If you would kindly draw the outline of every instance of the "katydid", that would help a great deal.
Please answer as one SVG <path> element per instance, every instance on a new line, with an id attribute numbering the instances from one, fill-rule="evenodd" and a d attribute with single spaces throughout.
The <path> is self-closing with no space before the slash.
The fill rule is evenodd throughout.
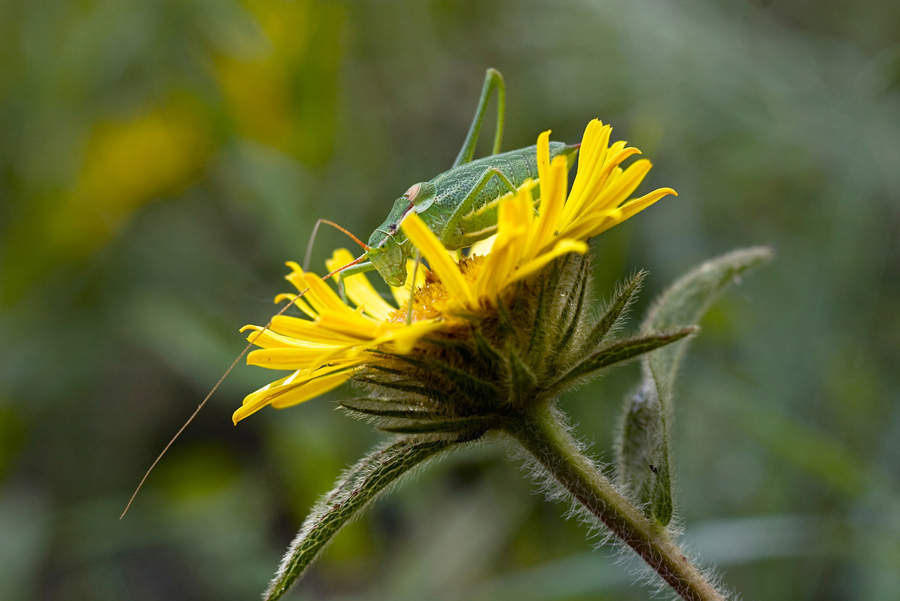
<path id="1" fill-rule="evenodd" d="M 500 154 L 505 110 L 505 89 L 501 73 L 488 68 L 475 116 L 463 145 L 451 169 L 426 182 L 414 184 L 397 200 L 385 221 L 371 235 L 368 244 L 364 244 L 335 223 L 321 219 L 316 224 L 307 251 L 307 259 L 319 224 L 324 223 L 334 226 L 348 234 L 365 249 L 365 253 L 353 261 L 329 273 L 325 278 L 339 274 L 341 281 L 347 276 L 375 270 L 392 287 L 401 287 L 407 282 L 407 259 L 415 257 L 417 267 L 420 256 L 400 229 L 401 221 L 412 212 L 417 213 L 449 251 L 467 247 L 494 234 L 497 228 L 499 200 L 508 193 L 513 193 L 528 180 L 538 181 L 536 145 Z M 149 474 L 169 448 L 194 418 L 232 370 L 251 348 L 254 340 L 271 326 L 271 320 L 251 340 L 148 469 L 125 508 L 124 516 Z M 473 159 L 487 106 L 493 91 L 497 90 L 497 118 L 492 155 L 477 160 Z M 565 155 L 571 168 L 579 146 L 552 141 L 549 146 L 550 159 Z M 309 289 L 299 293 L 275 315 L 279 316 Z M 539 187 L 532 192 L 536 201 L 539 197 Z"/>
<path id="2" fill-rule="evenodd" d="M 342 279 L 350 275 L 376 270 L 389 286 L 402 287 L 407 279 L 407 260 L 416 254 L 411 243 L 400 230 L 400 224 L 410 212 L 416 212 L 449 251 L 465 248 L 496 233 L 499 200 L 508 193 L 513 193 L 528 180 L 538 181 L 536 145 L 500 154 L 505 108 L 505 91 L 502 77 L 497 70 L 488 69 L 478 107 L 464 144 L 452 168 L 429 181 L 415 184 L 396 200 L 384 223 L 372 233 L 363 255 L 350 264 L 336 270 Z M 496 130 L 492 155 L 477 160 L 473 158 L 486 108 L 494 88 L 498 93 L 498 106 Z M 551 160 L 558 155 L 566 156 L 571 168 L 578 146 L 551 141 L 549 148 Z M 536 201 L 540 192 L 536 187 L 534 194 Z"/>

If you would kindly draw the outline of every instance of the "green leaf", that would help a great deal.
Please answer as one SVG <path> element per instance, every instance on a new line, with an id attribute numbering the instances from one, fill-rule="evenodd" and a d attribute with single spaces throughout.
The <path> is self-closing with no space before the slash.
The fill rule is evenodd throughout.
<path id="1" fill-rule="evenodd" d="M 378 418 L 396 418 L 416 420 L 435 420 L 446 419 L 447 415 L 425 409 L 410 407 L 410 405 L 399 402 L 373 398 L 358 398 L 339 401 L 340 405 L 351 413 Z"/>
<path id="2" fill-rule="evenodd" d="M 440 373 L 460 391 L 470 399 L 477 403 L 482 402 L 488 399 L 496 398 L 497 392 L 493 385 L 488 381 L 477 378 L 465 371 L 441 361 L 434 360 L 427 363 L 432 370 Z"/>
<path id="3" fill-rule="evenodd" d="M 327 546 L 342 527 L 358 516 L 367 505 L 401 478 L 426 461 L 451 447 L 456 442 L 449 440 L 433 440 L 423 441 L 408 436 L 382 445 L 374 450 L 342 475 L 331 492 L 321 497 L 311 511 L 284 558 L 278 571 L 264 597 L 267 601 L 273 601 L 282 597 Z"/>
<path id="4" fill-rule="evenodd" d="M 673 344 L 642 359 L 642 381 L 636 392 L 627 398 L 618 447 L 618 473 L 621 482 L 647 516 L 662 526 L 667 526 L 672 518 L 673 510 L 667 420 L 672 404 L 672 391 L 678 366 L 685 349 L 686 344 Z M 743 273 L 770 260 L 774 252 L 766 246 L 735 251 L 704 263 L 678 280 L 656 301 L 642 324 L 642 332 L 651 332 L 681 324 L 697 323 L 720 292 Z"/>
<path id="5" fill-rule="evenodd" d="M 477 417 L 463 418 L 435 421 L 410 421 L 403 423 L 398 423 L 391 425 L 381 426 L 380 429 L 386 432 L 401 434 L 419 434 L 442 433 L 452 433 L 466 431 L 479 431 L 483 433 L 489 426 L 489 420 L 477 415 Z"/>
<path id="6" fill-rule="evenodd" d="M 547 276 L 539 278 L 538 283 L 540 287 L 535 306 L 534 320 L 525 331 L 527 335 L 523 338 L 528 340 L 528 348 L 525 355 L 530 361 L 537 363 L 547 354 L 549 345 L 545 344 L 546 339 L 552 335 L 554 321 L 550 313 L 560 276 L 558 265 Z"/>
<path id="7" fill-rule="evenodd" d="M 407 380 L 384 379 L 371 376 L 354 376 L 355 381 L 375 387 L 381 387 L 400 392 L 409 395 L 418 395 L 424 398 L 439 404 L 446 400 L 446 395 L 440 393 L 426 386 L 415 384 L 409 384 Z M 380 370 L 378 365 L 372 364 L 367 367 Z"/>
<path id="8" fill-rule="evenodd" d="M 510 402 L 519 404 L 527 402 L 533 398 L 534 391 L 537 387 L 537 379 L 529 366 L 520 358 L 513 345 L 509 342 L 507 350 L 507 355 L 509 359 L 510 393 Z"/>
<path id="9" fill-rule="evenodd" d="M 510 309 L 502 298 L 497 298 L 497 308 L 499 325 L 499 329 L 501 337 L 506 338 L 516 336 L 517 332 L 510 314 Z M 517 290 L 517 297 L 519 295 Z"/>
<path id="10" fill-rule="evenodd" d="M 648 313 L 641 327 L 643 332 L 653 332 L 673 327 L 698 323 L 716 297 L 732 282 L 739 283 L 742 274 L 771 260 L 775 253 L 768 247 L 754 247 L 730 252 L 720 257 L 707 261 L 680 278 L 663 293 Z M 651 364 L 664 407 L 666 406 L 680 358 L 687 345 L 681 344 L 659 352 L 650 357 Z"/>
<path id="11" fill-rule="evenodd" d="M 561 335 L 556 344 L 557 352 L 565 352 L 581 322 L 582 309 L 587 297 L 589 278 L 587 273 L 590 266 L 590 261 L 588 257 L 584 257 L 578 266 L 578 271 L 575 276 L 576 280 L 576 287 L 566 297 L 565 302 L 559 311 L 562 317 L 560 324 Z"/>
<path id="12" fill-rule="evenodd" d="M 688 327 L 667 332 L 645 335 L 613 342 L 575 366 L 561 378 L 557 383 L 582 377 L 602 369 L 625 362 L 644 354 L 679 341 L 694 332 L 696 328 Z"/>
<path id="13" fill-rule="evenodd" d="M 606 308 L 602 316 L 593 327 L 584 344 L 584 349 L 588 352 L 595 352 L 596 348 L 601 344 L 620 321 L 635 298 L 647 273 L 642 270 L 634 275 L 623 285 L 618 286 L 616 292 Z M 681 322 L 689 324 L 693 322 Z M 665 328 L 656 328 L 660 330 Z"/>
<path id="14" fill-rule="evenodd" d="M 476 343 L 476 348 L 479 360 L 485 364 L 491 373 L 496 373 L 504 367 L 504 363 L 502 355 L 496 350 L 478 329 L 473 329 L 473 337 Z"/>
<path id="15" fill-rule="evenodd" d="M 378 353 L 402 361 L 420 369 L 434 373 L 439 373 L 467 397 L 477 402 L 482 399 L 496 397 L 496 391 L 491 382 L 477 378 L 469 373 L 445 362 L 437 360 L 422 360 L 409 355 L 381 352 Z M 384 386 L 395 387 L 392 382 L 383 383 L 376 382 Z M 429 396 L 433 396 L 437 393 L 431 392 Z M 366 381 L 363 377 L 359 380 Z M 446 402 L 446 396 L 442 399 Z M 436 398 L 440 402 L 442 398 Z"/>
<path id="16" fill-rule="evenodd" d="M 619 457 L 618 476 L 635 502 L 649 518 L 664 526 L 670 522 L 673 511 L 666 414 L 662 409 L 653 379 L 645 377 L 639 387 L 630 397 L 627 411 L 622 421 L 621 438 L 617 449 Z"/>

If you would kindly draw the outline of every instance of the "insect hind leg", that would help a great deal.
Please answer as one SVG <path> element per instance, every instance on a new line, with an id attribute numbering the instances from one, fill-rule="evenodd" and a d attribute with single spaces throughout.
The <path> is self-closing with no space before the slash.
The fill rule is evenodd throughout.
<path id="1" fill-rule="evenodd" d="M 475 184 L 470 190 L 451 216 L 440 233 L 440 238 L 442 242 L 447 243 L 461 220 L 472 211 L 477 200 L 489 181 L 495 177 L 499 179 L 502 183 L 510 192 L 514 193 L 518 190 L 504 173 L 495 167 L 491 167 L 486 170 Z"/>
<path id="2" fill-rule="evenodd" d="M 495 88 L 497 92 L 497 120 L 492 154 L 496 155 L 500 152 L 505 114 L 505 86 L 502 75 L 496 70 L 491 68 L 487 70 L 484 83 L 476 112 L 462 147 L 453 165 L 454 168 L 469 162 L 473 159 L 484 117 L 490 97 Z"/>

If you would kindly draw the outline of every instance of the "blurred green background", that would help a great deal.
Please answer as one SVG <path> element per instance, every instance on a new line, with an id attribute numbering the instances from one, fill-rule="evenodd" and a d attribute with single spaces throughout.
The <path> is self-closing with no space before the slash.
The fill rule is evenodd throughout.
<path id="1" fill-rule="evenodd" d="M 503 71 L 508 91 L 506 150 L 529 145 L 548 127 L 558 140 L 577 141 L 587 120 L 600 116 L 656 164 L 642 190 L 671 185 L 681 193 L 594 241 L 597 297 L 605 298 L 616 280 L 643 266 L 651 272 L 639 312 L 674 278 L 700 261 L 739 246 L 772 244 L 778 259 L 716 303 L 680 374 L 674 438 L 679 510 L 691 545 L 744 599 L 900 599 L 900 369 L 900 5 L 892 0 L 714 0 L 429 2 L 272 0 L 2 0 L 0 18 L 0 599 L 257 599 L 315 497 L 382 435 L 333 411 L 343 390 L 287 411 L 265 410 L 234 427 L 229 417 L 246 393 L 273 378 L 274 372 L 239 367 L 155 471 L 124 521 L 117 518 L 143 471 L 241 349 L 240 325 L 267 322 L 275 294 L 287 290 L 285 260 L 300 260 L 316 217 L 329 218 L 366 237 L 403 190 L 448 168 L 463 140 L 487 66 Z M 293 595 L 294 599 L 580 600 L 649 598 L 654 587 L 637 584 L 607 546 L 594 551 L 585 526 L 563 519 L 564 507 L 547 503 L 503 449 L 485 445 L 431 467 L 344 531 Z M 608 462 L 621 399 L 638 379 L 633 365 L 564 398 L 580 433 Z M 345 238 L 329 230 L 317 242 L 316 266 Z"/>

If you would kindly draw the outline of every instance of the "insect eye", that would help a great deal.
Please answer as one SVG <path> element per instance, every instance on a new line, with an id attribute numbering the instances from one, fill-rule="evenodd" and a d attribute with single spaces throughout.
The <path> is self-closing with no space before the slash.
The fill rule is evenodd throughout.
<path id="1" fill-rule="evenodd" d="M 418 193 L 420 188 L 420 184 L 415 184 L 409 188 L 403 195 L 406 199 L 410 200 L 414 200 Z"/>
<path id="2" fill-rule="evenodd" d="M 381 249 L 385 248 L 387 244 L 387 242 L 388 241 L 384 240 L 380 243 L 379 242 L 378 248 Z"/>

